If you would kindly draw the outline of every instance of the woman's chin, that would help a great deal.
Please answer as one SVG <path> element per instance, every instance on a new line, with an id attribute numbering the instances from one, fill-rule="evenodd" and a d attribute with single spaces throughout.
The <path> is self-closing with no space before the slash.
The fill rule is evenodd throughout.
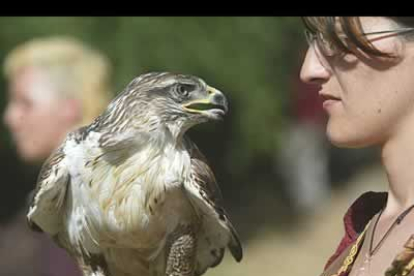
<path id="1" fill-rule="evenodd" d="M 337 147 L 342 148 L 363 148 L 367 147 L 372 146 L 372 142 L 370 142 L 369 139 L 364 138 L 366 137 L 359 137 L 341 132 L 331 132 L 328 128 L 327 135 L 328 139 L 330 143 Z"/>

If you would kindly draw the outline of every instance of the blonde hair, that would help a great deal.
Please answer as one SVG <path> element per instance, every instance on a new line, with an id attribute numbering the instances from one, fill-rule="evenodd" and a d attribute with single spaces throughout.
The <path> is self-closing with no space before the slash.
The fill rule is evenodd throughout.
<path id="1" fill-rule="evenodd" d="M 21 69 L 28 67 L 38 67 L 45 71 L 50 77 L 52 81 L 59 89 L 58 93 L 60 97 L 68 97 L 77 99 L 81 102 L 82 108 L 82 119 L 79 125 L 83 125 L 88 124 L 104 110 L 111 98 L 111 67 L 108 59 L 102 54 L 76 39 L 71 37 L 59 36 L 54 37 L 34 39 L 16 47 L 10 53 L 6 58 L 4 64 L 4 71 L 6 78 L 10 78 L 17 74 Z"/>

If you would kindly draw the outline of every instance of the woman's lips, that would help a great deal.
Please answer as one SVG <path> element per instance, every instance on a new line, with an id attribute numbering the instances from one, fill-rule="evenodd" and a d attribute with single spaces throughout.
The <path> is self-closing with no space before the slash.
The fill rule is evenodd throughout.
<path id="1" fill-rule="evenodd" d="M 338 97 L 334 96 L 330 94 L 321 93 L 320 96 L 322 97 L 323 103 L 323 108 L 326 109 L 335 104 L 340 102 L 342 100 Z"/>

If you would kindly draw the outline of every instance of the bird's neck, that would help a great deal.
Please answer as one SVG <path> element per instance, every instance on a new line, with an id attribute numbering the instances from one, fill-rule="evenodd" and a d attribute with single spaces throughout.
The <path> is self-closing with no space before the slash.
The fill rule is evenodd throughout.
<path id="1" fill-rule="evenodd" d="M 125 152 L 125 159 L 131 156 L 146 150 L 146 149 L 151 148 L 151 150 L 155 156 L 163 154 L 166 150 L 174 148 L 179 149 L 183 147 L 185 131 L 182 124 L 176 121 L 177 122 L 153 125 L 153 127 L 144 131 L 143 129 L 132 129 L 119 133 L 108 135 L 109 139 L 109 146 L 105 146 L 106 152 L 118 155 L 122 152 Z"/>
<path id="2" fill-rule="evenodd" d="M 178 146 L 182 144 L 184 135 L 186 132 L 191 126 L 184 125 L 184 122 L 180 120 L 176 120 L 178 121 L 170 122 L 166 123 L 165 126 L 164 130 L 166 131 L 166 136 L 171 139 L 168 141 Z"/>

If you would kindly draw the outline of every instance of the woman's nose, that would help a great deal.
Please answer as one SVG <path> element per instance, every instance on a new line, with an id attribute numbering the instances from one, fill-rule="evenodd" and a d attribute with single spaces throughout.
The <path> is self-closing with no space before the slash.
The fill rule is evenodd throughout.
<path id="1" fill-rule="evenodd" d="M 309 47 L 306 54 L 301 70 L 300 75 L 301 80 L 306 83 L 315 84 L 321 84 L 325 82 L 329 79 L 331 75 L 331 71 L 328 64 L 324 64 L 327 63 L 320 60 L 324 57 L 319 57 L 317 50 L 313 47 Z"/>

